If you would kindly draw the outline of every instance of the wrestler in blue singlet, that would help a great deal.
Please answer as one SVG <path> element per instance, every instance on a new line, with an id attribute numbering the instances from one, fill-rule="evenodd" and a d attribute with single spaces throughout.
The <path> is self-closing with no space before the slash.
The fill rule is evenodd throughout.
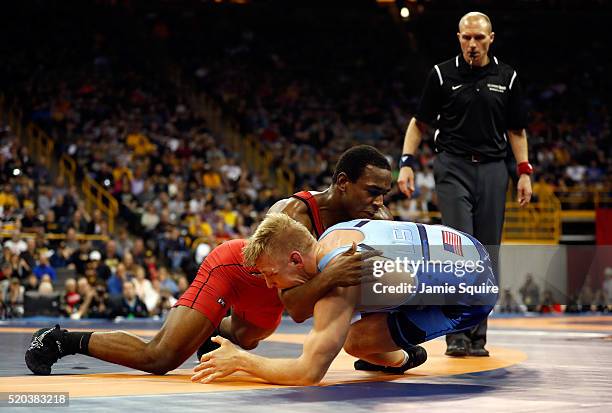
<path id="1" fill-rule="evenodd" d="M 472 236 L 445 226 L 392 221 L 358 219 L 337 224 L 326 230 L 319 239 L 320 242 L 334 230 L 358 230 L 364 237 L 357 249 L 364 250 L 373 249 L 381 251 L 383 259 L 408 263 L 409 272 L 395 273 L 394 280 L 402 279 L 412 285 L 412 291 L 407 291 L 399 295 L 395 294 L 387 305 L 379 305 L 372 308 L 361 306 L 362 313 L 371 312 L 389 312 L 388 326 L 395 342 L 404 349 L 446 334 L 467 329 L 475 325 L 487 316 L 494 306 L 498 296 L 498 288 L 489 255 L 483 245 Z M 351 245 L 339 247 L 325 255 L 318 263 L 320 272 L 336 256 L 346 251 Z M 379 290 L 390 277 L 382 275 L 377 286 Z M 364 285 L 361 290 L 371 289 L 373 285 Z M 436 293 L 428 293 L 429 289 L 438 289 Z M 362 295 L 362 300 L 368 300 L 368 295 Z"/>

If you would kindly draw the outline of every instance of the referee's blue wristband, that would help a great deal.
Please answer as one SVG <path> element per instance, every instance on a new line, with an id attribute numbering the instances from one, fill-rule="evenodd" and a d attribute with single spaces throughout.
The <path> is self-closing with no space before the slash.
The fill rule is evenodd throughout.
<path id="1" fill-rule="evenodd" d="M 400 159 L 399 166 L 400 169 L 407 166 L 413 169 L 416 162 L 414 155 L 410 154 L 403 154 Z"/>

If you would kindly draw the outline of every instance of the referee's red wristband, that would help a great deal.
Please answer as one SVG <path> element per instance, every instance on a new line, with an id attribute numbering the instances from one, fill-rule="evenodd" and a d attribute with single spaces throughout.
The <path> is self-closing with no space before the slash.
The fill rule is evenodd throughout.
<path id="1" fill-rule="evenodd" d="M 519 176 L 523 174 L 531 175 L 534 171 L 533 167 L 529 162 L 525 161 L 526 162 L 522 162 L 517 165 L 517 173 Z"/>

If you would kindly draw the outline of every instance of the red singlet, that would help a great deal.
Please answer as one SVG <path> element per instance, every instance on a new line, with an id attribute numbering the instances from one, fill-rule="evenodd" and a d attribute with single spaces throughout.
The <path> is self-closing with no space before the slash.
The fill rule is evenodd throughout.
<path id="1" fill-rule="evenodd" d="M 277 289 L 267 287 L 264 279 L 255 267 L 244 267 L 243 262 L 242 250 L 247 241 L 242 239 L 236 239 L 224 243 L 214 249 L 202 263 L 194 280 L 175 305 L 180 305 L 192 308 L 202 313 L 217 327 L 230 308 L 237 315 L 244 320 L 258 327 L 265 329 L 272 329 L 277 327 L 280 322 L 283 309 L 284 308 L 279 298 Z"/>

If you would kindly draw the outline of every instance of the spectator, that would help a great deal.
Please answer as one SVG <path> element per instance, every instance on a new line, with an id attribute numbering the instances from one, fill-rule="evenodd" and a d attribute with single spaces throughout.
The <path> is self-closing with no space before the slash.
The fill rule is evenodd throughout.
<path id="1" fill-rule="evenodd" d="M 157 261 L 156 257 L 151 250 L 148 250 L 145 256 L 145 260 L 144 265 L 145 271 L 148 275 L 150 280 L 153 281 L 158 278 Z"/>
<path id="2" fill-rule="evenodd" d="M 500 299 L 498 306 L 499 306 L 499 311 L 503 313 L 517 313 L 521 311 L 518 304 L 511 293 L 510 289 L 505 289 L 503 294 Z"/>
<path id="3" fill-rule="evenodd" d="M 42 215 L 46 215 L 49 210 L 51 210 L 53 199 L 52 191 L 50 187 L 45 186 L 40 189 L 37 201 L 37 209 Z"/>
<path id="4" fill-rule="evenodd" d="M 102 260 L 102 254 L 96 250 L 92 250 L 89 255 L 89 261 L 86 267 L 86 275 L 92 285 L 98 280 L 105 281 L 109 279 L 112 273 L 111 269 Z"/>
<path id="5" fill-rule="evenodd" d="M 79 246 L 79 242 L 77 238 L 77 234 L 75 228 L 73 227 L 69 227 L 66 232 L 66 238 L 65 242 L 66 254 L 69 256 L 77 250 L 78 250 Z"/>
<path id="6" fill-rule="evenodd" d="M 176 270 L 180 268 L 182 260 L 188 256 L 189 252 L 187 247 L 185 243 L 185 239 L 181 236 L 179 228 L 173 227 L 168 237 L 164 243 L 166 250 L 162 252 L 167 260 L 170 262 L 172 270 Z"/>
<path id="7" fill-rule="evenodd" d="M 118 254 L 116 241 L 110 239 L 106 244 L 105 252 L 103 257 L 103 261 L 106 266 L 110 269 L 110 271 L 114 272 L 118 264 L 121 260 L 121 256 Z"/>
<path id="8" fill-rule="evenodd" d="M 132 253 L 128 250 L 123 256 L 123 263 L 127 272 L 127 273 L 130 278 L 134 276 L 138 265 L 134 260 Z"/>
<path id="9" fill-rule="evenodd" d="M 11 260 L 12 272 L 12 276 L 17 278 L 21 280 L 25 280 L 28 275 L 32 272 L 30 267 L 26 261 L 19 255 L 12 255 Z"/>
<path id="10" fill-rule="evenodd" d="M 141 224 L 146 234 L 151 234 L 156 227 L 160 221 L 160 218 L 155 209 L 153 203 L 148 203 L 145 210 L 141 217 Z"/>
<path id="11" fill-rule="evenodd" d="M 39 283 L 39 279 L 32 272 L 27 278 L 25 284 L 25 292 L 34 291 L 38 292 Z"/>
<path id="12" fill-rule="evenodd" d="M 131 253 L 133 259 L 133 263 L 140 265 L 144 265 L 144 261 L 146 256 L 146 251 L 144 241 L 142 238 L 137 238 L 134 243 Z M 133 273 L 134 269 L 127 265 L 126 264 L 128 271 Z"/>
<path id="13" fill-rule="evenodd" d="M 88 224 L 86 232 L 87 234 L 96 235 L 103 235 L 104 230 L 105 226 L 105 222 L 103 218 L 102 213 L 99 209 L 95 209 L 93 214 L 92 219 Z"/>
<path id="14" fill-rule="evenodd" d="M 0 281 L 8 280 L 12 278 L 13 274 L 13 269 L 12 265 L 10 261 L 7 261 L 2 263 L 2 265 L 0 275 Z"/>
<path id="15" fill-rule="evenodd" d="M 2 302 L 4 303 L 5 311 L 5 316 L 8 318 L 18 318 L 23 316 L 24 312 L 24 298 L 25 288 L 20 284 L 20 280 L 17 278 L 12 278 L 8 287 L 3 293 Z"/>
<path id="16" fill-rule="evenodd" d="M 65 196 L 60 193 L 55 196 L 54 204 L 52 208 L 58 224 L 62 230 L 62 233 L 66 229 L 69 219 L 71 211 L 70 207 L 65 201 Z"/>
<path id="17" fill-rule="evenodd" d="M 66 246 L 66 241 L 61 240 L 55 250 L 55 253 L 51 256 L 50 261 L 51 266 L 55 268 L 64 268 L 68 266 L 72 255 L 74 252 L 74 250 Z"/>
<path id="18" fill-rule="evenodd" d="M 90 307 L 89 316 L 91 318 L 109 318 L 110 314 L 110 310 L 108 302 L 109 298 L 106 288 L 105 284 L 98 284 L 93 291 L 92 299 Z"/>
<path id="19" fill-rule="evenodd" d="M 81 239 L 79 242 L 79 249 L 73 252 L 68 261 L 68 268 L 75 270 L 78 275 L 85 275 L 86 266 L 90 259 L 90 246 L 87 240 Z"/>
<path id="20" fill-rule="evenodd" d="M 133 243 L 130 239 L 127 229 L 124 227 L 120 227 L 118 231 L 118 236 L 116 242 L 117 256 L 119 257 L 123 256 L 124 252 L 129 251 L 133 247 Z"/>
<path id="21" fill-rule="evenodd" d="M 186 276 L 182 275 L 178 278 L 178 284 L 177 282 L 178 289 L 178 293 L 174 297 L 178 298 L 186 291 L 189 286 L 189 282 Z"/>
<path id="22" fill-rule="evenodd" d="M 119 263 L 114 274 L 108 279 L 107 284 L 107 288 L 108 294 L 113 295 L 121 295 L 123 288 L 124 281 L 128 281 L 128 277 L 126 267 L 124 263 Z"/>
<path id="23" fill-rule="evenodd" d="M 4 243 L 4 246 L 10 250 L 11 254 L 19 255 L 28 249 L 28 245 L 24 240 L 20 238 L 18 233 L 14 233 L 10 239 Z"/>
<path id="24" fill-rule="evenodd" d="M 50 265 L 48 255 L 49 251 L 45 252 L 39 252 L 39 264 L 33 268 L 33 273 L 38 277 L 36 278 L 41 279 L 44 275 L 48 275 L 53 282 L 57 279 L 57 275 L 55 269 Z"/>
<path id="25" fill-rule="evenodd" d="M 532 312 L 537 311 L 537 308 L 540 303 L 540 296 L 539 289 L 538 285 L 534 282 L 532 273 L 527 273 L 525 282 L 519 291 L 524 305 L 527 307 L 527 311 Z"/>
<path id="26" fill-rule="evenodd" d="M 149 311 L 153 311 L 156 307 L 157 303 L 159 299 L 159 294 L 153 289 L 152 284 L 150 280 L 146 279 L 146 275 L 145 270 L 141 265 L 136 268 L 135 276 L 132 280 L 137 296 L 144 302 L 148 310 Z"/>
<path id="27" fill-rule="evenodd" d="M 63 314 L 69 317 L 73 314 L 77 312 L 79 305 L 81 302 L 81 297 L 77 291 L 77 284 L 75 278 L 70 278 L 65 281 L 65 289 L 64 293 L 62 297 L 61 309 Z"/>
<path id="28" fill-rule="evenodd" d="M 30 269 L 34 268 L 36 265 L 36 240 L 33 238 L 28 238 L 26 242 L 26 250 L 20 253 L 20 257 L 24 259 Z"/>
<path id="29" fill-rule="evenodd" d="M 54 210 L 50 209 L 45 213 L 45 217 L 43 225 L 43 229 L 44 233 L 51 234 L 58 234 L 63 232 L 63 228 L 56 220 Z"/>
<path id="30" fill-rule="evenodd" d="M 51 278 L 48 274 L 44 274 L 39 278 L 40 282 L 38 286 L 38 293 L 41 295 L 51 295 L 54 293 L 54 289 L 52 283 Z"/>
<path id="31" fill-rule="evenodd" d="M 26 206 L 23 218 L 21 219 L 22 231 L 25 232 L 41 232 L 43 229 L 43 224 L 36 215 L 35 211 L 33 206 Z M 19 253 L 26 248 L 20 249 Z"/>
<path id="32" fill-rule="evenodd" d="M 170 276 L 166 267 L 159 267 L 158 277 L 160 284 L 161 291 L 165 290 L 169 291 L 172 296 L 178 293 L 178 287 L 175 281 Z"/>
<path id="33" fill-rule="evenodd" d="M 167 289 L 161 288 L 160 292 L 159 315 L 164 317 L 175 304 L 178 300 L 173 296 L 172 292 Z"/>
<path id="34" fill-rule="evenodd" d="M 73 212 L 72 217 L 68 224 L 70 226 L 75 229 L 76 232 L 82 234 L 87 233 L 89 226 L 89 221 L 80 209 L 78 209 Z"/>
<path id="35" fill-rule="evenodd" d="M 70 315 L 70 319 L 76 319 L 76 320 L 87 317 L 89 314 L 91 304 L 95 293 L 89 282 L 86 277 L 80 277 L 77 281 L 77 292 L 80 298 L 77 310 Z"/>
<path id="36" fill-rule="evenodd" d="M 148 316 L 148 311 L 146 306 L 138 297 L 134 285 L 131 281 L 125 281 L 123 285 L 122 300 L 118 307 L 112 312 L 113 317 L 137 318 L 146 317 Z"/>

